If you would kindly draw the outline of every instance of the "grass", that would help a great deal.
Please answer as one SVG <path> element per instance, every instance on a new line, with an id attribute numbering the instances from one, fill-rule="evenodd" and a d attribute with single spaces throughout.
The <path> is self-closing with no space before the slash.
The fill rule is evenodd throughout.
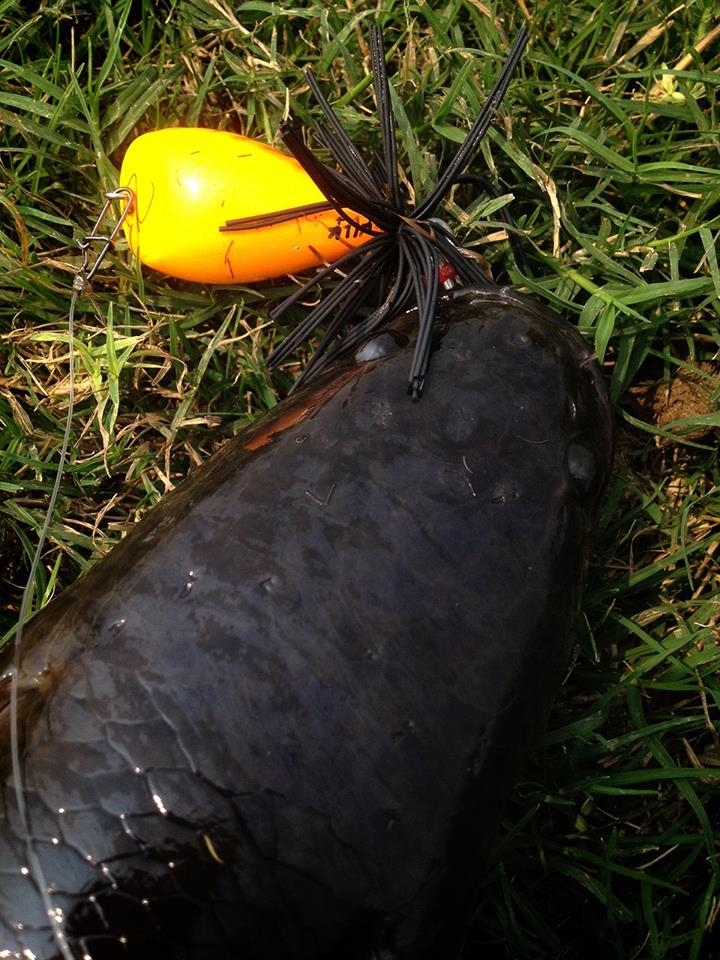
<path id="1" fill-rule="evenodd" d="M 465 244 L 483 251 L 496 273 L 560 311 L 593 341 L 607 373 L 618 416 L 618 461 L 599 529 L 580 629 L 578 660 L 540 746 L 516 790 L 463 956 L 474 958 L 610 957 L 695 960 L 720 955 L 718 862 L 720 653 L 718 436 L 720 274 L 716 246 L 720 222 L 718 91 L 720 87 L 720 23 L 712 0 L 639 4 L 632 0 L 542 0 L 533 12 L 531 46 L 477 164 L 498 180 L 533 266 L 533 277 L 521 276 L 510 255 L 496 204 L 459 194 L 447 210 Z M 4 570 L 0 632 L 10 632 L 50 488 L 67 406 L 67 306 L 79 255 L 73 242 L 92 225 L 129 141 L 140 132 L 179 123 L 228 128 L 272 142 L 286 109 L 304 123 L 315 117 L 301 69 L 311 63 L 352 136 L 372 150 L 380 141 L 366 73 L 366 27 L 374 16 L 383 22 L 398 103 L 402 160 L 417 188 L 430 184 L 468 126 L 497 70 L 498 57 L 524 17 L 525 3 L 452 0 L 441 5 L 383 0 L 334 6 L 217 0 L 41 2 L 33 13 L 16 0 L 0 0 L 0 263 L 5 278 L 0 292 L 0 562 Z M 279 336 L 266 312 L 289 288 L 290 280 L 255 288 L 203 288 L 137 270 L 119 244 L 77 306 L 77 397 L 71 457 L 36 587 L 40 604 L 70 582 L 216 445 L 274 404 L 300 360 L 268 382 L 262 359 Z"/>

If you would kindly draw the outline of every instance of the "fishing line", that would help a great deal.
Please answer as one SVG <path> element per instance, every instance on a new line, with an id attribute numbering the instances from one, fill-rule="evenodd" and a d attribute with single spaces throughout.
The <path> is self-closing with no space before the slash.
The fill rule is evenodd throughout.
<path id="1" fill-rule="evenodd" d="M 10 738 L 11 768 L 16 804 L 24 841 L 29 873 L 36 885 L 52 928 L 54 938 L 63 960 L 75 960 L 64 933 L 62 911 L 54 908 L 44 870 L 36 849 L 26 802 L 23 769 L 20 754 L 18 712 L 21 651 L 24 626 L 30 612 L 38 569 L 54 512 L 67 459 L 75 404 L 75 373 L 74 324 L 78 298 L 88 285 L 114 241 L 129 211 L 133 198 L 132 190 L 121 188 L 105 194 L 105 203 L 90 234 L 77 242 L 84 256 L 81 266 L 74 279 L 68 311 L 68 405 L 56 473 L 38 540 L 32 559 L 28 579 L 22 593 L 18 622 L 15 632 L 10 689 Z M 111 234 L 101 235 L 98 230 L 115 200 L 124 200 L 125 204 Z M 95 241 L 103 244 L 93 264 L 88 268 L 90 247 Z"/>
<path id="2" fill-rule="evenodd" d="M 38 888 L 46 914 L 51 922 L 56 943 L 64 960 L 74 960 L 62 929 L 62 919 L 55 910 L 49 895 L 49 889 L 42 866 L 34 845 L 24 793 L 22 766 L 19 753 L 18 706 L 20 655 L 24 623 L 29 613 L 34 592 L 35 578 L 54 510 L 67 457 L 74 410 L 74 313 L 80 289 L 74 283 L 68 312 L 69 370 L 68 405 L 62 442 L 55 477 L 43 523 L 32 560 L 28 580 L 23 591 L 18 622 L 15 634 L 10 693 L 10 736 L 12 773 L 16 804 L 23 832 L 29 871 Z"/>

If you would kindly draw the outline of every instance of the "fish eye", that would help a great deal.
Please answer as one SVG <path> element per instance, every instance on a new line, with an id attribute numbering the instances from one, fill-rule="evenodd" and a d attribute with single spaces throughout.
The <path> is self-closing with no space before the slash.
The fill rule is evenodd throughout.
<path id="1" fill-rule="evenodd" d="M 359 348 L 355 355 L 355 360 L 359 363 L 364 363 L 388 357 L 398 352 L 408 341 L 407 337 L 394 331 L 385 331 L 368 340 Z"/>

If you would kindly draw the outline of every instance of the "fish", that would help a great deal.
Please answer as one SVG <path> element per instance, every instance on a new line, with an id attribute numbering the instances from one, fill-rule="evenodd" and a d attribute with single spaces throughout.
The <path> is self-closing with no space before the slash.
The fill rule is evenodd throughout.
<path id="1" fill-rule="evenodd" d="M 601 371 L 581 334 L 545 307 L 507 288 L 482 286 L 452 290 L 438 299 L 426 393 L 418 403 L 407 397 L 406 371 L 417 337 L 417 308 L 397 316 L 225 445 L 149 512 L 117 546 L 26 624 L 18 681 L 18 721 L 23 791 L 17 792 L 4 740 L 0 841 L 0 956 L 52 960 L 61 956 L 58 937 L 72 958 L 173 960 L 347 960 L 449 958 L 456 954 L 508 792 L 543 725 L 568 666 L 595 520 L 610 469 L 613 421 Z M 0 732 L 8 731 L 10 657 L 1 670 Z M 22 803 L 32 835 L 23 836 Z"/>

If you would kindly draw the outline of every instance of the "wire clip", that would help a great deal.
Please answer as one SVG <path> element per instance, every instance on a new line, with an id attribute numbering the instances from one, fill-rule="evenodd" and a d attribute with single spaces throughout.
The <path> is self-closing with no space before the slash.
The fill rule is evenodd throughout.
<path id="1" fill-rule="evenodd" d="M 127 187 L 120 187 L 105 194 L 105 203 L 90 233 L 77 242 L 83 256 L 83 261 L 73 283 L 74 290 L 81 291 L 93 277 L 110 248 L 114 243 L 130 210 L 134 197 L 133 191 Z M 123 199 L 125 203 L 115 224 L 109 234 L 100 233 L 101 227 L 113 203 Z M 89 266 L 91 245 L 98 242 L 103 244 L 91 266 Z"/>

